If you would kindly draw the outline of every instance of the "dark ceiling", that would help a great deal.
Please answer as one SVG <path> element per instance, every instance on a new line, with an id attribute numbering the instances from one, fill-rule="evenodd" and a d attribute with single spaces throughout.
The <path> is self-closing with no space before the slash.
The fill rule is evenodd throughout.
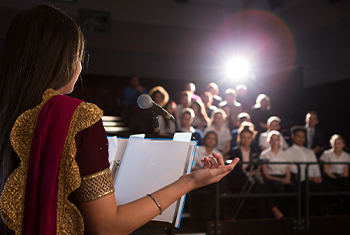
<path id="1" fill-rule="evenodd" d="M 216 80 L 223 76 L 222 71 L 223 65 L 230 56 L 241 55 L 252 60 L 252 69 L 255 76 L 260 77 L 272 76 L 277 73 L 284 73 L 295 67 L 304 67 L 304 85 L 309 86 L 350 78 L 349 64 L 350 60 L 349 45 L 350 4 L 348 0 L 231 0 L 189 0 L 184 3 L 173 0 L 77 0 L 71 3 L 66 1 L 13 0 L 0 2 L 0 32 L 3 37 L 10 21 L 18 11 L 36 4 L 45 3 L 55 5 L 75 18 L 81 25 L 85 25 L 85 31 L 91 30 L 96 32 L 86 32 L 87 50 L 90 55 L 88 73 L 112 76 L 126 76 L 137 75 L 143 77 L 190 80 L 202 78 Z"/>

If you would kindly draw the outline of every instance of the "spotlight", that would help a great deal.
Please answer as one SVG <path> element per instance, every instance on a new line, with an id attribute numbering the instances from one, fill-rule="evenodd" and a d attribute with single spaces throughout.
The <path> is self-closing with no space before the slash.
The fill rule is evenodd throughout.
<path id="1" fill-rule="evenodd" d="M 226 73 L 227 77 L 235 79 L 241 79 L 247 76 L 249 71 L 249 67 L 248 63 L 245 59 L 241 58 L 235 58 L 227 62 L 226 67 Z"/>

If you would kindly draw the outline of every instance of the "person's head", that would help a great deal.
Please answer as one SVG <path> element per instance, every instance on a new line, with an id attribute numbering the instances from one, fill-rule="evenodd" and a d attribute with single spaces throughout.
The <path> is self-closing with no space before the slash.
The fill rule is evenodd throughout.
<path id="1" fill-rule="evenodd" d="M 208 91 L 204 92 L 201 96 L 202 102 L 204 103 L 205 107 L 210 107 L 212 105 L 213 99 L 213 95 Z"/>
<path id="2" fill-rule="evenodd" d="M 250 116 L 249 114 L 245 112 L 242 112 L 238 114 L 237 119 L 237 126 L 239 127 L 242 123 L 246 121 L 249 122 L 250 122 Z"/>
<path id="3" fill-rule="evenodd" d="M 176 104 L 175 102 L 170 100 L 164 107 L 168 112 L 168 113 L 173 115 L 175 112 L 176 108 Z"/>
<path id="4" fill-rule="evenodd" d="M 305 118 L 305 122 L 307 126 L 307 127 L 314 128 L 315 128 L 315 126 L 319 123 L 318 116 L 317 112 L 313 111 L 309 111 L 306 116 Z"/>
<path id="5" fill-rule="evenodd" d="M 236 97 L 237 95 L 234 89 L 228 88 L 230 89 L 226 89 L 225 92 L 225 94 L 224 99 L 228 102 L 226 103 L 231 104 L 235 102 L 236 101 Z"/>
<path id="6" fill-rule="evenodd" d="M 194 93 L 196 89 L 195 84 L 191 82 L 187 83 L 185 86 L 185 90 L 187 91 L 191 91 L 189 92 Z"/>
<path id="7" fill-rule="evenodd" d="M 251 144 L 254 138 L 255 138 L 256 132 L 254 129 L 254 125 L 252 123 L 248 122 L 243 122 L 238 130 L 237 140 L 237 144 L 244 147 L 249 147 Z"/>
<path id="8" fill-rule="evenodd" d="M 129 83 L 132 87 L 136 87 L 140 84 L 139 79 L 137 76 L 134 76 L 130 78 Z"/>
<path id="9" fill-rule="evenodd" d="M 167 91 L 161 86 L 156 86 L 149 91 L 149 95 L 155 103 L 159 104 L 160 106 L 164 106 L 169 100 L 169 96 Z"/>
<path id="10" fill-rule="evenodd" d="M 259 94 L 256 100 L 256 103 L 254 107 L 263 109 L 264 110 L 270 110 L 271 106 L 270 98 L 267 95 L 263 94 Z"/>
<path id="11" fill-rule="evenodd" d="M 242 97 L 246 95 L 247 91 L 247 87 L 243 84 L 238 84 L 236 87 L 236 92 L 238 96 Z"/>
<path id="12" fill-rule="evenodd" d="M 226 119 L 226 114 L 224 110 L 222 109 L 218 109 L 212 112 L 211 121 L 211 125 L 217 126 L 221 126 L 222 124 Z"/>
<path id="13" fill-rule="evenodd" d="M 205 107 L 202 101 L 198 100 L 194 100 L 191 105 L 191 107 L 193 110 L 196 116 L 203 118 L 208 122 L 209 119 L 206 112 Z"/>
<path id="14" fill-rule="evenodd" d="M 275 130 L 271 130 L 273 131 L 270 131 L 267 137 L 267 141 L 270 145 L 272 149 L 282 148 L 281 147 L 281 140 L 282 136 L 280 132 Z"/>
<path id="15" fill-rule="evenodd" d="M 190 108 L 184 108 L 181 113 L 180 119 L 181 123 L 181 127 L 185 128 L 189 128 L 191 127 L 195 116 L 194 111 Z"/>
<path id="16" fill-rule="evenodd" d="M 180 94 L 180 102 L 183 106 L 188 107 L 191 103 L 191 93 L 188 91 L 182 91 Z"/>
<path id="17" fill-rule="evenodd" d="M 279 117 L 275 116 L 271 116 L 267 121 L 267 126 L 270 131 L 273 130 L 278 131 L 280 129 L 280 125 L 281 119 Z"/>
<path id="18" fill-rule="evenodd" d="M 292 136 L 293 144 L 300 146 L 302 146 L 304 144 L 306 137 L 306 130 L 304 126 L 295 126 L 291 128 L 291 132 Z"/>
<path id="19" fill-rule="evenodd" d="M 216 83 L 212 82 L 208 84 L 207 87 L 207 91 L 209 91 L 213 96 L 215 95 L 219 95 L 219 89 Z"/>
<path id="20" fill-rule="evenodd" d="M 203 140 L 204 146 L 211 148 L 215 147 L 216 146 L 218 141 L 218 137 L 216 133 L 217 132 L 212 131 L 208 131 L 205 135 Z"/>
<path id="21" fill-rule="evenodd" d="M 335 134 L 331 137 L 330 142 L 330 143 L 333 149 L 337 152 L 341 152 L 345 146 L 346 142 L 345 143 L 345 138 L 343 136 L 336 134 Z"/>

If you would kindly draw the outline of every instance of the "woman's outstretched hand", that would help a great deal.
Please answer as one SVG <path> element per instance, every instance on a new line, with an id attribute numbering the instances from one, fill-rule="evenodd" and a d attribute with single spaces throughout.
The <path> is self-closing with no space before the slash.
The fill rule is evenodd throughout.
<path id="1" fill-rule="evenodd" d="M 219 181 L 225 176 L 232 171 L 235 166 L 239 160 L 240 159 L 236 158 L 228 165 L 225 165 L 225 164 L 221 156 L 215 153 L 212 154 L 213 157 L 205 157 L 205 158 L 201 160 L 204 165 L 202 169 L 200 170 L 195 171 L 189 174 L 184 175 L 183 177 L 190 177 L 191 181 L 192 184 L 193 182 L 193 187 L 191 190 L 211 184 Z M 214 159 L 215 157 L 216 161 Z"/>

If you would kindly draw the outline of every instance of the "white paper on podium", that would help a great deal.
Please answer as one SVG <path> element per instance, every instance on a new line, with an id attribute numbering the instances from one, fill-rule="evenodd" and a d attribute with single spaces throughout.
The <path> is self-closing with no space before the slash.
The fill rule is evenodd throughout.
<path id="1" fill-rule="evenodd" d="M 194 156 L 194 152 L 196 148 L 196 142 L 192 141 L 190 142 L 166 140 L 155 140 L 138 138 L 122 139 L 117 137 L 117 148 L 116 155 L 123 156 L 118 174 L 115 183 L 115 193 L 117 204 L 122 205 L 133 201 L 157 190 L 177 180 L 183 174 L 191 171 Z M 164 211 L 162 215 L 155 217 L 154 220 L 172 223 L 177 227 L 179 226 L 183 207 L 178 207 L 183 204 L 185 197 L 183 196 Z M 121 144 L 123 146 L 120 150 Z"/>

